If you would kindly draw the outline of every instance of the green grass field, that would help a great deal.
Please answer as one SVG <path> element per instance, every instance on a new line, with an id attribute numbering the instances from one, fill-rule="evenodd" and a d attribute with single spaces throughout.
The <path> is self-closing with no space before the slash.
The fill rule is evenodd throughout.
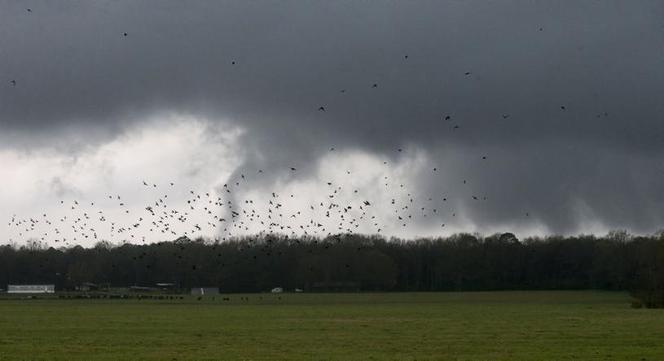
<path id="1" fill-rule="evenodd" d="M 249 301 L 240 301 L 240 295 L 230 295 L 231 301 L 222 301 L 220 296 L 199 301 L 194 298 L 176 301 L 114 300 L 0 300 L 0 360 L 631 360 L 664 360 L 664 310 L 632 309 L 626 293 L 585 292 L 521 292 L 342 294 L 282 294 L 280 301 L 274 294 L 248 295 Z"/>

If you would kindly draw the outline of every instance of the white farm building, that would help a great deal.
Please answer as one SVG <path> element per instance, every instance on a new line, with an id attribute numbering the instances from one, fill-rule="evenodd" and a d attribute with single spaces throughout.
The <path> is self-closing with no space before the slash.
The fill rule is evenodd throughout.
<path id="1" fill-rule="evenodd" d="M 7 285 L 7 293 L 18 294 L 36 294 L 55 293 L 55 285 Z"/>

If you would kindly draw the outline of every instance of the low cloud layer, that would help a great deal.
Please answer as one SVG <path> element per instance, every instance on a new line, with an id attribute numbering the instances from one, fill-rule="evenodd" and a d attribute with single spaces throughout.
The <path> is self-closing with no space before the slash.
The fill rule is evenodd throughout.
<path id="1" fill-rule="evenodd" d="M 664 148 L 663 96 L 662 5 L 657 2 L 582 2 L 571 4 L 456 2 L 333 2 L 298 2 L 260 3 L 230 2 L 98 2 L 78 5 L 40 1 L 30 5 L 30 13 L 19 3 L 3 4 L 0 16 L 0 149 L 4 175 L 0 198 L 5 218 L 14 213 L 39 214 L 46 203 L 64 197 L 94 197 L 114 188 L 130 194 L 137 179 L 152 178 L 161 183 L 172 177 L 194 189 L 215 188 L 258 168 L 271 175 L 251 180 L 254 194 L 270 194 L 270 189 L 296 187 L 310 190 L 326 171 L 346 175 L 343 164 L 364 164 L 369 170 L 376 161 L 395 167 L 419 163 L 406 182 L 422 199 L 446 197 L 456 219 L 421 222 L 410 232 L 386 225 L 388 233 L 404 236 L 439 234 L 454 231 L 516 230 L 525 233 L 601 232 L 619 227 L 643 234 L 661 229 L 663 209 L 662 155 Z M 391 190 L 373 196 L 390 198 Z M 433 226 L 447 222 L 445 231 Z"/>

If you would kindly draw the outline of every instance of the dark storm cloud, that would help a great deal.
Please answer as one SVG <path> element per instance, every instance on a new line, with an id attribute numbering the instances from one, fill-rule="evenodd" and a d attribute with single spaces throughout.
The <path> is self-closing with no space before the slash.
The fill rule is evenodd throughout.
<path id="1" fill-rule="evenodd" d="M 27 147 L 26 139 L 44 139 L 52 134 L 93 140 L 111 137 L 136 122 L 162 112 L 175 111 L 236 123 L 247 130 L 243 151 L 250 156 L 245 167 L 260 168 L 295 166 L 304 167 L 332 146 L 358 148 L 394 156 L 396 147 L 423 148 L 431 154 L 434 163 L 448 158 L 446 178 L 421 177 L 422 193 L 453 192 L 461 197 L 484 191 L 492 201 L 479 206 L 469 201 L 468 208 L 476 223 L 499 224 L 532 214 L 557 232 L 573 230 L 579 217 L 569 210 L 580 201 L 611 226 L 651 232 L 661 223 L 663 185 L 658 161 L 664 146 L 664 68 L 662 6 L 660 2 L 591 1 L 579 2 L 269 2 L 31 2 L 32 13 L 16 2 L 4 2 L 0 14 L 0 125 L 6 146 Z M 455 185 L 463 176 L 472 181 L 472 189 Z"/>

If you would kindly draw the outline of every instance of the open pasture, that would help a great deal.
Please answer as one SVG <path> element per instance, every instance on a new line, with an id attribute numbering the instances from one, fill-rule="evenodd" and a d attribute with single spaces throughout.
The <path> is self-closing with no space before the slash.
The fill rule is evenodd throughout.
<path id="1" fill-rule="evenodd" d="M 623 293 L 595 292 L 543 292 L 300 294 L 279 294 L 222 295 L 200 299 L 188 296 L 183 300 L 122 300 L 0 299 L 0 360 L 631 360 L 664 360 L 664 310 L 630 309 L 630 297 Z"/>

